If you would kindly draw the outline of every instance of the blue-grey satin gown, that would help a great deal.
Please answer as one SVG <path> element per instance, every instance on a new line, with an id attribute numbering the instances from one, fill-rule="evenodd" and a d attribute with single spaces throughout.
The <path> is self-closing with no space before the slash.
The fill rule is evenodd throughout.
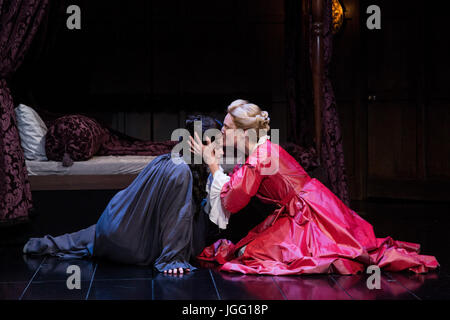
<path id="1" fill-rule="evenodd" d="M 31 238 L 24 247 L 24 253 L 31 254 L 43 254 L 57 256 L 62 258 L 87 257 L 100 257 L 115 261 L 129 264 L 146 265 L 153 265 L 160 272 L 166 270 L 180 267 L 196 270 L 188 261 L 205 245 L 204 235 L 207 221 L 207 216 L 202 209 L 199 217 L 195 218 L 194 214 L 196 210 L 192 195 L 192 174 L 188 165 L 180 158 L 176 161 L 172 161 L 171 154 L 165 154 L 157 157 L 144 168 L 133 182 L 125 189 L 118 192 L 110 201 L 96 224 L 77 232 L 56 237 L 48 236 L 41 238 Z"/>

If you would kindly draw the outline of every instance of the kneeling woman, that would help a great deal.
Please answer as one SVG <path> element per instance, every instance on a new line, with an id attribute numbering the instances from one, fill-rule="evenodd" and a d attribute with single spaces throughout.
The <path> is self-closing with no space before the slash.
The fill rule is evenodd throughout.
<path id="1" fill-rule="evenodd" d="M 204 146 L 197 140 L 191 140 L 192 152 L 203 155 L 210 168 L 213 179 L 210 195 L 212 207 L 210 216 L 220 215 L 225 226 L 231 214 L 237 213 L 248 204 L 251 198 L 255 196 L 265 203 L 279 207 L 257 225 L 243 238 L 236 245 L 224 239 L 206 248 L 198 258 L 202 260 L 213 261 L 223 264 L 220 270 L 250 274 L 269 274 L 276 275 L 326 273 L 352 274 L 362 272 L 367 265 L 376 265 L 389 271 L 408 270 L 419 273 L 437 268 L 439 264 L 433 256 L 419 255 L 419 244 L 395 241 L 391 238 L 376 238 L 372 226 L 349 208 L 317 179 L 309 177 L 302 167 L 282 148 L 269 140 L 267 135 L 261 135 L 258 142 L 249 140 L 249 129 L 266 131 L 270 128 L 268 114 L 255 105 L 238 99 L 229 106 L 222 131 L 225 145 L 229 144 L 246 153 L 246 162 L 229 177 L 220 168 L 210 148 Z M 278 163 L 274 170 L 270 169 L 272 165 Z"/>
<path id="2" fill-rule="evenodd" d="M 180 157 L 172 160 L 172 154 L 168 153 L 157 157 L 144 168 L 133 182 L 125 189 L 118 192 L 110 201 L 96 224 L 86 229 L 57 237 L 31 238 L 25 245 L 23 251 L 27 254 L 58 256 L 62 258 L 87 257 L 99 257 L 122 263 L 141 265 L 153 265 L 159 272 L 181 273 L 195 269 L 188 261 L 204 247 L 205 223 L 204 212 L 200 205 L 206 193 L 205 189 L 207 173 L 205 165 L 189 165 Z M 219 122 L 211 117 L 197 116 L 187 120 L 186 127 L 193 135 L 195 121 L 202 121 L 202 132 L 210 129 L 220 129 Z"/>

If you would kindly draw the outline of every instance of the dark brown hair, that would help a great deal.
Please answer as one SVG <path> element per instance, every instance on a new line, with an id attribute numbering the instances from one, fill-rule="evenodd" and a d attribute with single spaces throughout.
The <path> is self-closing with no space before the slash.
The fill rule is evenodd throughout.
<path id="1" fill-rule="evenodd" d="M 200 164 L 195 164 L 191 163 L 189 166 L 191 170 L 193 178 L 193 197 L 198 209 L 201 203 L 206 196 L 206 186 L 207 180 L 209 173 L 207 169 L 207 164 L 204 163 Z M 192 137 L 194 137 L 194 123 L 197 121 L 201 121 L 202 125 L 202 134 L 201 139 L 203 135 L 208 129 L 221 129 L 221 122 L 212 117 L 204 115 L 189 115 L 186 120 L 185 127 L 189 132 Z M 204 140 L 202 144 L 207 144 Z"/>

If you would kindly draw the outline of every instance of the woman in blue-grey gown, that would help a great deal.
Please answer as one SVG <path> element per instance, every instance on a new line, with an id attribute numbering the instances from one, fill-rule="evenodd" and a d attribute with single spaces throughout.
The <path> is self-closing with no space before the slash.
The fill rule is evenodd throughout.
<path id="1" fill-rule="evenodd" d="M 122 263 L 141 265 L 153 265 L 159 272 L 180 273 L 197 269 L 188 262 L 211 242 L 218 228 L 211 223 L 203 209 L 207 199 L 205 188 L 209 172 L 205 164 L 187 164 L 180 155 L 177 161 L 172 161 L 172 154 L 168 153 L 157 157 L 147 165 L 127 188 L 118 192 L 110 201 L 96 224 L 77 232 L 56 237 L 48 235 L 42 238 L 30 238 L 23 248 L 24 254 L 57 256 L 61 258 L 79 258 L 98 257 Z M 220 130 L 221 125 L 219 121 L 207 116 L 190 116 L 186 122 L 186 127 L 193 137 L 194 121 L 202 121 L 202 133 L 211 128 Z"/>

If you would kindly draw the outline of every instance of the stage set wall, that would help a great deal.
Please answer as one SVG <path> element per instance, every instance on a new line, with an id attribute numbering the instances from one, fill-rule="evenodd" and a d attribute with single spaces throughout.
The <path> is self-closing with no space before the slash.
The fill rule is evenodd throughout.
<path id="1" fill-rule="evenodd" d="M 182 127 L 188 113 L 209 112 L 219 118 L 224 118 L 226 106 L 236 98 L 250 99 L 271 113 L 271 126 L 280 130 L 280 142 L 287 141 L 289 129 L 285 75 L 285 14 L 283 1 L 268 0 L 224 1 L 133 1 L 133 5 L 120 1 L 74 1 L 70 4 L 79 4 L 82 9 L 82 30 L 67 30 L 63 19 L 54 42 L 42 53 L 39 65 L 26 60 L 11 84 L 15 102 L 36 105 L 51 111 L 70 113 L 84 112 L 102 119 L 116 129 L 141 139 L 158 141 L 167 140 L 174 129 Z M 390 1 L 342 0 L 346 18 L 341 30 L 335 35 L 331 74 L 344 136 L 345 159 L 351 199 L 383 198 L 446 201 L 450 187 L 450 90 L 448 82 L 450 45 L 433 30 L 448 30 L 446 11 L 427 6 L 415 7 L 407 1 Z M 382 9 L 382 30 L 368 30 L 366 26 L 366 7 L 377 3 Z"/>

